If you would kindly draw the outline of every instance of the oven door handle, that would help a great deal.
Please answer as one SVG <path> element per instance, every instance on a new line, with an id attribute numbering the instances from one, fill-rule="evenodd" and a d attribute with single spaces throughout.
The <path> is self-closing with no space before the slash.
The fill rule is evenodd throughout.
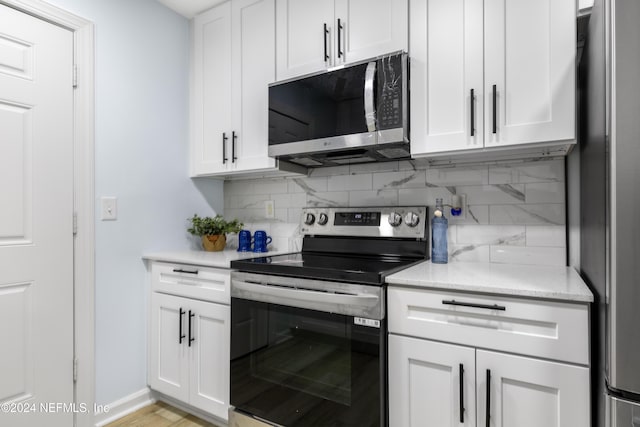
<path id="1" fill-rule="evenodd" d="M 365 74 L 364 95 L 364 100 L 365 118 L 368 132 L 374 132 L 376 129 L 376 119 L 374 101 L 375 103 L 374 90 L 374 84 L 376 72 L 376 61 L 367 63 Z"/>
<path id="2" fill-rule="evenodd" d="M 235 290 L 243 292 L 249 299 L 254 299 L 264 302 L 272 302 L 260 297 L 277 301 L 284 299 L 302 302 L 302 307 L 306 309 L 308 303 L 314 306 L 328 304 L 327 311 L 332 311 L 331 306 L 341 305 L 346 306 L 372 307 L 379 303 L 379 298 L 377 295 L 363 294 L 356 294 L 332 293 L 301 289 L 297 289 L 286 287 L 272 286 L 235 280 L 232 283 Z"/>

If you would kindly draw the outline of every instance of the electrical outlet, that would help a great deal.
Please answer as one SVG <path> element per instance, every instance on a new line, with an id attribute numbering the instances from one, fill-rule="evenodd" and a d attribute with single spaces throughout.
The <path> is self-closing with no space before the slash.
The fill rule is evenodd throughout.
<path id="1" fill-rule="evenodd" d="M 270 219 L 275 218 L 274 201 L 272 200 L 266 200 L 264 203 L 265 213 L 265 217 Z"/>
<path id="2" fill-rule="evenodd" d="M 450 204 L 452 208 L 456 207 L 461 209 L 460 215 L 454 216 L 451 214 L 452 217 L 462 220 L 466 219 L 467 208 L 466 199 L 466 194 L 460 194 L 458 195 L 452 195 L 450 200 Z"/>
<path id="3" fill-rule="evenodd" d="M 113 220 L 117 220 L 117 197 L 101 197 L 101 221 Z"/>

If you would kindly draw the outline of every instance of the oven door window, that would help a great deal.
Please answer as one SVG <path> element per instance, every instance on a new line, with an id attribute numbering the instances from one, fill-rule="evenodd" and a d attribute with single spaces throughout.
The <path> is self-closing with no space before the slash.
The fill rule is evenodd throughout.
<path id="1" fill-rule="evenodd" d="M 242 411 L 285 426 L 381 426 L 384 412 L 384 358 L 385 338 L 384 321 L 379 328 L 356 325 L 353 317 L 232 298 L 231 399 L 231 404 Z"/>

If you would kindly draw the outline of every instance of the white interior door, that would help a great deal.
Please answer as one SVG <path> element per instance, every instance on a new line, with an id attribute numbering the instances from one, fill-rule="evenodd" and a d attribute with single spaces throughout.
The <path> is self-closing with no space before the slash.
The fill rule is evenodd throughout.
<path id="1" fill-rule="evenodd" d="M 73 412 L 68 409 L 74 400 L 73 385 L 73 101 L 72 75 L 73 55 L 73 33 L 67 30 L 4 6 L 0 4 L 0 326 L 0 402 L 21 413 L 0 412 L 0 425 L 19 427 L 41 425 L 67 427 L 73 424 Z M 67 405 L 66 411 L 63 406 L 51 408 L 50 403 Z"/>

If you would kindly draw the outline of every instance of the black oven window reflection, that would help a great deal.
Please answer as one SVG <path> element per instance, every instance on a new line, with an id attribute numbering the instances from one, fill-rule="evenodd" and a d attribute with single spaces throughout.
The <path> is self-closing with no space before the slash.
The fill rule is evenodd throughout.
<path id="1" fill-rule="evenodd" d="M 276 423 L 292 427 L 299 426 L 380 426 L 382 416 L 380 412 L 381 384 L 380 378 L 381 362 L 380 348 L 384 348 L 380 329 L 356 325 L 352 317 L 239 299 L 234 299 L 232 306 L 232 339 L 231 384 L 232 404 L 240 409 Z"/>

